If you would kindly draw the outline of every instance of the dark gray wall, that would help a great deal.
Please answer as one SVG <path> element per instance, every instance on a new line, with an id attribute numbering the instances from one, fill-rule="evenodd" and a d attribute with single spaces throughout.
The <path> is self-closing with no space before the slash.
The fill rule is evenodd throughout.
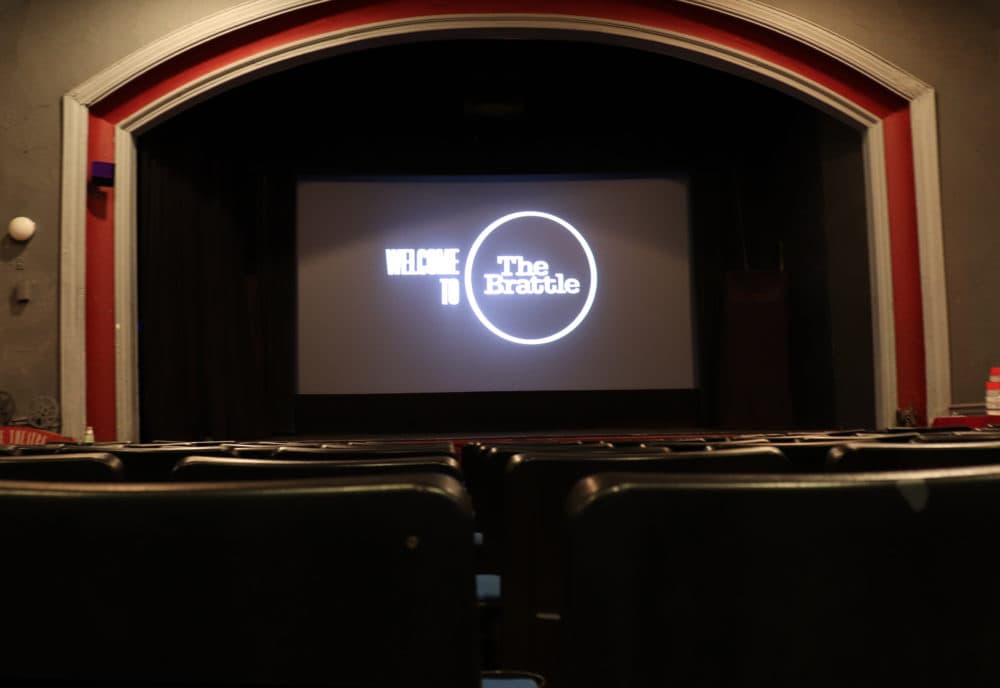
<path id="1" fill-rule="evenodd" d="M 764 0 L 768 4 L 786 10 L 854 41 L 933 86 L 937 91 L 945 261 L 949 315 L 953 402 L 983 401 L 983 385 L 991 365 L 1000 365 L 1000 311 L 991 298 L 1000 288 L 1000 272 L 996 266 L 1000 256 L 1000 197 L 995 184 L 1000 175 L 1000 80 L 1000 3 L 995 0 L 962 0 L 958 2 L 922 0 Z"/>
<path id="2" fill-rule="evenodd" d="M 60 100 L 74 86 L 164 34 L 238 2 L 223 0 L 0 0 L 0 149 L 0 229 L 15 215 L 28 215 L 39 221 L 38 235 L 25 247 L 0 242 L 0 388 L 12 392 L 24 407 L 34 395 L 58 396 L 58 237 L 61 139 Z M 955 401 L 974 401 L 982 398 L 982 383 L 990 364 L 1000 364 L 1000 311 L 989 297 L 1000 292 L 1000 235 L 995 222 L 1000 213 L 1000 195 L 993 189 L 1000 172 L 1000 97 L 1000 65 L 1000 5 L 994 0 L 943 3 L 938 0 L 768 0 L 767 4 L 787 10 L 855 41 L 936 87 L 938 94 L 944 236 Z M 33 284 L 33 300 L 23 308 L 14 305 L 10 297 L 15 282 L 24 278 Z"/>
<path id="3" fill-rule="evenodd" d="M 0 388 L 14 395 L 20 413 L 26 411 L 33 397 L 40 395 L 59 398 L 58 290 L 61 150 L 61 99 L 68 91 L 125 56 L 165 34 L 235 2 L 227 0 L 0 0 L 0 141 L 0 299 Z M 36 220 L 38 229 L 34 238 L 25 244 L 14 244 L 5 233 L 9 219 L 23 214 Z M 24 306 L 13 304 L 12 295 L 15 283 L 26 279 L 32 286 L 32 300 Z"/>

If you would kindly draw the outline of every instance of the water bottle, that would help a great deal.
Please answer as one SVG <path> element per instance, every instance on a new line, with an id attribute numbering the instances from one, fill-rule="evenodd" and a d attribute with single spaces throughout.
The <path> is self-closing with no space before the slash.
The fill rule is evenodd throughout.
<path id="1" fill-rule="evenodd" d="M 987 415 L 1000 415 L 1000 367 L 991 367 L 990 372 L 989 379 L 986 383 L 985 400 Z"/>

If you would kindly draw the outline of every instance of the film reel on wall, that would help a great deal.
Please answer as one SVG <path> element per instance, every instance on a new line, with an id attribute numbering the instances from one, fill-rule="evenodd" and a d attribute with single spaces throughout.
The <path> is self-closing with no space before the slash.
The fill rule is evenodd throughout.
<path id="1" fill-rule="evenodd" d="M 13 420 L 16 407 L 14 399 L 12 395 L 6 391 L 0 390 L 0 426 L 10 425 Z"/>
<path id="2" fill-rule="evenodd" d="M 39 429 L 50 429 L 57 428 L 60 424 L 60 411 L 58 402 L 52 397 L 41 395 L 43 396 L 37 396 L 32 399 L 26 419 L 28 424 Z"/>
<path id="3" fill-rule="evenodd" d="M 8 392 L 0 390 L 0 426 L 17 425 L 29 425 L 38 429 L 47 430 L 60 427 L 60 408 L 57 400 L 49 396 L 41 395 L 34 397 L 31 401 L 26 415 L 22 417 L 15 417 L 17 407 L 14 397 Z"/>

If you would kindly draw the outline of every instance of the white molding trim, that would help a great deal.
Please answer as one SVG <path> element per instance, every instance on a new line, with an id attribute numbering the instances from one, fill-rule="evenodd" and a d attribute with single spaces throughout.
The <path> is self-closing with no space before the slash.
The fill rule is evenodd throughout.
<path id="1" fill-rule="evenodd" d="M 895 425 L 898 404 L 893 282 L 884 133 L 882 123 L 878 123 L 866 129 L 863 139 L 863 149 L 867 194 L 868 224 L 869 280 L 871 296 L 874 378 L 875 376 L 876 427 L 883 428 Z"/>
<path id="2" fill-rule="evenodd" d="M 114 208 L 115 234 L 114 253 L 115 317 L 116 440 L 134 442 L 139 440 L 138 367 L 138 349 L 136 213 L 137 176 L 135 143 L 132 135 L 120 127 L 115 127 L 115 199 Z M 118 227 L 125 227 L 128 231 L 118 231 Z"/>
<path id="3" fill-rule="evenodd" d="M 60 247 L 59 356 L 60 401 L 62 413 L 62 434 L 82 439 L 86 426 L 86 263 L 87 159 L 89 119 L 88 109 L 69 96 L 64 96 L 62 102 L 63 130 Z"/>
<path id="4" fill-rule="evenodd" d="M 928 89 L 912 101 L 910 109 L 912 142 L 917 212 L 926 371 L 928 421 L 936 417 L 949 415 L 951 402 L 951 368 L 948 311 L 944 255 L 937 126 L 936 97 L 933 89 Z"/>
<path id="5" fill-rule="evenodd" d="M 283 14 L 327 1 L 323 0 L 251 0 L 212 14 L 169 33 L 127 56 L 70 91 L 69 95 L 85 106 L 92 105 L 137 77 L 171 58 L 199 45 L 251 25 Z"/>
<path id="6" fill-rule="evenodd" d="M 817 24 L 783 10 L 752 0 L 679 0 L 687 4 L 694 5 L 729 15 L 776 32 L 816 49 L 866 75 L 907 100 L 912 100 L 929 88 L 927 84 L 867 49 Z"/>
<path id="7" fill-rule="evenodd" d="M 262 21 L 329 0 L 251 0 L 220 11 L 170 33 L 131 54 L 75 88 L 69 94 L 79 102 L 88 106 L 98 101 L 138 76 L 171 58 L 196 46 L 245 27 Z M 906 99 L 912 100 L 928 88 L 927 84 L 861 46 L 821 26 L 780 9 L 752 0 L 679 0 L 686 3 L 729 15 L 790 37 L 830 56 L 869 76 Z"/>
<path id="8" fill-rule="evenodd" d="M 116 139 L 115 243 L 116 247 L 116 379 L 119 387 L 116 408 L 119 436 L 138 434 L 135 304 L 134 134 L 230 84 L 353 44 L 397 37 L 469 30 L 580 32 L 622 41 L 638 41 L 657 49 L 765 81 L 855 124 L 865 132 L 866 181 L 869 198 L 869 236 L 875 348 L 877 421 L 880 426 L 894 423 L 896 396 L 895 345 L 891 275 L 883 260 L 890 254 L 883 135 L 879 118 L 854 103 L 796 73 L 737 50 L 689 36 L 645 26 L 598 18 L 534 14 L 464 14 L 410 18 L 351 28 L 281 46 L 211 73 L 157 100 L 119 124 Z M 947 341 L 947 313 L 944 289 L 936 131 L 932 88 L 869 51 L 815 24 L 752 0 L 680 0 L 687 3 L 733 16 L 793 38 L 846 64 L 913 103 L 915 172 L 921 243 L 921 273 L 924 284 L 928 411 L 946 407 L 950 401 L 950 364 Z M 212 15 L 157 40 L 75 88 L 65 97 L 84 112 L 83 145 L 81 150 L 77 131 L 64 116 L 63 215 L 63 275 L 63 331 L 77 339 L 62 339 L 62 383 L 64 416 L 76 426 L 85 410 L 84 370 L 75 378 L 66 357 L 84 360 L 85 311 L 71 316 L 72 284 L 81 292 L 85 287 L 85 164 L 69 165 L 70 148 L 86 157 L 86 108 L 157 65 L 193 47 L 251 24 L 328 0 L 252 0 Z M 82 235 L 71 226 L 82 221 L 83 245 L 67 260 L 67 252 Z M 65 208 L 75 198 L 80 207 L 77 218 Z M 930 131 L 933 140 L 917 142 L 918 122 L 921 137 Z M 81 406 L 73 411 L 74 394 Z M 929 93 L 931 106 L 922 105 Z"/>

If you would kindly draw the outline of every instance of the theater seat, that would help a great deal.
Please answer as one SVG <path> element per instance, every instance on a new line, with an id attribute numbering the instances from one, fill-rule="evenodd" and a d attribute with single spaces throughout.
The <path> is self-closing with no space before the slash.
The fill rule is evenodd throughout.
<path id="1" fill-rule="evenodd" d="M 415 458 L 411 457 L 375 459 L 332 460 L 256 459 L 220 457 L 187 456 L 178 462 L 171 473 L 171 479 L 176 481 L 257 480 L 355 475 L 385 473 L 438 473 L 460 479 L 462 474 L 456 459 L 447 456 Z"/>
<path id="2" fill-rule="evenodd" d="M 789 463 L 779 449 L 765 445 L 740 445 L 728 450 L 654 453 L 632 453 L 625 451 L 579 449 L 574 452 L 554 453 L 527 453 L 516 455 L 509 461 L 503 487 L 505 536 L 501 568 L 502 600 L 503 607 L 499 656 L 501 665 L 542 673 L 554 685 L 558 685 L 556 657 L 563 591 L 562 564 L 565 555 L 566 499 L 576 482 L 585 476 L 606 471 L 692 473 L 779 473 L 790 470 Z"/>
<path id="3" fill-rule="evenodd" d="M 788 458 L 796 472 L 822 472 L 828 468 L 827 458 L 831 450 L 849 443 L 866 443 L 875 444 L 884 442 L 901 444 L 910 442 L 916 437 L 916 433 L 876 433 L 861 436 L 836 436 L 832 434 L 794 437 L 790 436 L 778 436 L 769 438 L 770 444 L 780 449 Z"/>
<path id="4" fill-rule="evenodd" d="M 325 442 L 262 442 L 229 444 L 228 448 L 230 455 L 242 458 L 274 458 L 323 459 L 376 458 L 394 458 L 436 456 L 457 456 L 454 444 L 448 441 L 378 441 Z"/>
<path id="5" fill-rule="evenodd" d="M 544 688 L 546 683 L 543 677 L 537 674 L 526 672 L 487 671 L 482 673 L 481 688 Z"/>
<path id="6" fill-rule="evenodd" d="M 993 466 L 928 471 L 806 476 L 684 476 L 661 474 L 606 474 L 584 478 L 570 494 L 566 605 L 563 622 L 563 672 L 572 688 L 622 688 L 638 686 L 806 686 L 824 688 L 848 686 L 1000 686 L 1000 592 L 995 581 L 1000 559 L 995 543 L 1000 514 L 1000 468 Z"/>
<path id="7" fill-rule="evenodd" d="M 927 468 L 942 468 L 952 466 L 964 466 L 1000 464 L 1000 441 L 971 442 L 959 441 L 955 442 L 925 442 L 909 444 L 888 444 L 848 443 L 832 449 L 827 458 L 827 467 L 838 472 L 885 470 L 909 470 Z"/>
<path id="8" fill-rule="evenodd" d="M 0 684 L 34 681 L 119 685 L 142 683 L 194 685 L 347 686 L 470 688 L 480 685 L 474 591 L 471 507 L 462 486 L 448 475 L 397 474 L 390 480 L 359 477 L 332 479 L 229 483 L 83 485 L 0 481 L 0 592 L 3 596 L 3 621 L 0 625 Z"/>
<path id="9" fill-rule="evenodd" d="M 619 450 L 603 442 L 583 443 L 579 442 L 550 441 L 546 442 L 511 442 L 491 444 L 470 443 L 462 447 L 462 467 L 483 536 L 479 569 L 483 573 L 498 573 L 505 534 L 503 517 L 504 499 L 504 478 L 510 458 L 519 454 L 529 454 L 586 452 L 589 456 L 600 452 L 619 456 L 627 452 L 633 455 L 644 454 L 657 457 L 663 456 L 668 450 L 661 448 L 634 448 Z"/>
<path id="10" fill-rule="evenodd" d="M 77 482 L 111 482 L 124 480 L 124 473 L 121 461 L 111 454 L 99 452 L 68 454 L 39 454 L 8 456 L 0 456 L 0 480 L 64 481 Z"/>
<path id="11" fill-rule="evenodd" d="M 219 444 L 159 443 L 149 443 L 107 447 L 103 450 L 116 456 L 122 461 L 127 479 L 134 482 L 146 482 L 167 480 L 173 468 L 180 459 L 195 454 L 203 456 L 227 456 L 229 451 L 227 446 Z"/>

